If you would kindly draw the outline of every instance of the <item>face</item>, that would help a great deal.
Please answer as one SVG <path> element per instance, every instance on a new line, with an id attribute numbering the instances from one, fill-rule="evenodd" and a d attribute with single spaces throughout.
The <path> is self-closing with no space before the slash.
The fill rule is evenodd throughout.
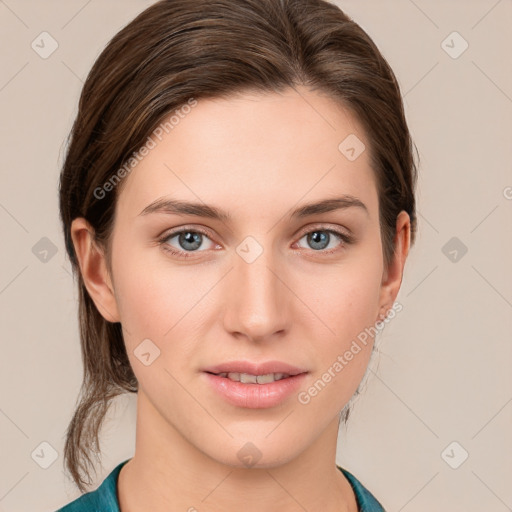
<path id="1" fill-rule="evenodd" d="M 374 325 L 387 298 L 383 284 L 384 272 L 375 177 L 369 162 L 369 142 L 357 119 L 328 97 L 304 88 L 281 93 L 247 94 L 227 99 L 201 100 L 151 149 L 125 179 L 117 202 L 112 242 L 112 285 L 115 297 L 115 313 L 122 323 L 128 355 L 139 384 L 139 399 L 145 400 L 158 421 L 215 460 L 241 467 L 240 449 L 250 442 L 258 449 L 261 467 L 293 459 L 332 425 L 357 388 L 365 372 L 372 348 L 372 338 L 354 348 L 354 341 L 367 328 Z M 221 364 L 239 362 L 256 364 L 272 361 L 290 365 L 284 373 L 299 371 L 303 374 L 270 384 L 238 383 L 205 372 Z M 347 158 L 337 146 L 352 133 L 367 147 L 355 160 Z M 193 202 L 226 215 L 218 217 L 198 208 L 179 212 L 170 201 Z M 312 208 L 301 213 L 302 207 L 331 199 L 331 208 Z M 278 373 L 279 366 L 260 368 L 263 373 Z"/>

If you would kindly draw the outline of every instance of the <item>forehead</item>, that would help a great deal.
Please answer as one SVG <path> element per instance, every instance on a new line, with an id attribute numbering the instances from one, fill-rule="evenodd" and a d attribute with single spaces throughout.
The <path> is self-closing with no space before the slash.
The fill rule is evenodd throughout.
<path id="1" fill-rule="evenodd" d="M 131 217 L 140 213 L 149 203 L 166 196 L 217 205 L 224 210 L 237 211 L 242 215 L 263 215 L 262 205 L 274 205 L 276 214 L 301 202 L 345 194 L 360 198 L 370 209 L 377 201 L 374 173 L 370 166 L 369 142 L 357 118 L 339 103 L 324 94 L 300 87 L 279 93 L 246 93 L 227 98 L 199 99 L 195 105 L 173 118 L 166 131 L 160 129 L 159 137 L 152 135 L 154 145 L 127 176 L 118 200 L 118 209 Z M 357 153 L 366 147 L 355 159 L 346 157 L 347 144 L 353 146 L 355 141 Z"/>

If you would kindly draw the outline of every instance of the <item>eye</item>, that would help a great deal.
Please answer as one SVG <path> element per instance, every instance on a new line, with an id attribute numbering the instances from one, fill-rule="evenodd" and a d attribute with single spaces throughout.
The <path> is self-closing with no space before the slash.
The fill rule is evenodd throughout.
<path id="1" fill-rule="evenodd" d="M 318 227 L 305 233 L 299 241 L 305 238 L 310 247 L 313 251 L 320 252 L 323 254 L 330 254 L 339 251 L 345 246 L 353 242 L 353 237 L 343 232 L 323 227 Z"/>
<path id="2" fill-rule="evenodd" d="M 186 258 L 191 257 L 190 253 L 197 252 L 201 252 L 200 248 L 203 244 L 205 238 L 209 240 L 208 234 L 204 231 L 197 229 L 185 229 L 187 228 L 165 234 L 159 241 L 165 251 L 167 251 L 176 256 Z M 176 238 L 176 246 L 169 242 Z"/>
<path id="3" fill-rule="evenodd" d="M 194 257 L 193 252 L 203 252 L 218 245 L 211 241 L 206 231 L 196 228 L 182 228 L 182 229 L 167 233 L 162 237 L 158 241 L 164 250 L 179 258 L 187 258 Z M 333 229 L 322 226 L 303 233 L 298 243 L 304 238 L 309 245 L 310 250 L 323 254 L 330 254 L 342 250 L 344 246 L 353 243 L 354 239 L 351 235 Z M 204 240 L 210 240 L 212 246 L 204 248 Z M 173 246 L 172 239 L 176 239 Z M 202 246 L 204 250 L 199 250 Z"/>

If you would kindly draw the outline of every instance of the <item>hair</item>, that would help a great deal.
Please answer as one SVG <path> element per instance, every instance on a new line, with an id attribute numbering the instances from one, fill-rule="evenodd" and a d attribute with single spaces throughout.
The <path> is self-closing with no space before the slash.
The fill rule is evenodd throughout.
<path id="1" fill-rule="evenodd" d="M 67 430 L 64 454 L 66 466 L 78 488 L 84 493 L 91 484 L 89 468 L 95 468 L 89 454 L 100 454 L 98 435 L 113 398 L 125 392 L 137 393 L 138 383 L 127 356 L 120 323 L 107 322 L 99 312 L 85 288 L 72 241 L 70 227 L 75 218 L 84 217 L 93 228 L 95 242 L 103 249 L 110 270 L 110 244 L 116 201 L 123 182 L 99 199 L 96 191 L 111 179 L 169 114 L 193 98 L 228 98 L 243 92 L 273 93 L 303 85 L 326 94 L 351 112 L 361 122 L 370 143 L 370 160 L 378 188 L 380 228 L 384 263 L 389 264 L 394 253 L 394 239 L 397 216 L 403 209 L 410 215 L 412 244 L 416 230 L 415 195 L 417 169 L 412 152 L 413 144 L 407 126 L 398 82 L 388 63 L 366 32 L 335 5 L 322 0 L 161 0 L 146 9 L 116 34 L 99 55 L 88 75 L 81 93 L 77 115 L 67 140 L 66 154 L 60 176 L 60 214 L 66 247 L 78 285 L 80 339 L 84 373 L 77 405 Z M 343 422 L 347 421 L 349 409 L 343 409 Z"/>

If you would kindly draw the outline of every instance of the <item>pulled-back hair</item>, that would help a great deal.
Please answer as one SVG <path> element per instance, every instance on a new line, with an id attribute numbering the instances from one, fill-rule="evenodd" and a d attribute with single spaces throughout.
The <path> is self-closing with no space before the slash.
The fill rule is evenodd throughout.
<path id="1" fill-rule="evenodd" d="M 84 375 L 76 409 L 67 430 L 64 454 L 66 465 L 75 483 L 83 493 L 91 482 L 89 469 L 95 467 L 89 455 L 100 453 L 99 431 L 113 398 L 125 392 L 137 393 L 138 383 L 127 356 L 120 323 L 110 323 L 103 318 L 86 290 L 72 242 L 70 227 L 75 218 L 84 217 L 94 229 L 96 242 L 104 248 L 110 270 L 110 244 L 116 201 L 123 184 L 123 180 L 108 193 L 98 194 L 98 190 L 110 181 L 164 119 L 191 99 L 228 97 L 245 92 L 280 92 L 287 88 L 303 85 L 326 94 L 351 112 L 362 124 L 370 144 L 369 153 L 378 188 L 380 228 L 384 263 L 388 265 L 393 255 L 397 214 L 404 209 L 411 218 L 411 244 L 416 232 L 415 189 L 417 172 L 412 150 L 413 145 L 406 122 L 399 86 L 390 66 L 365 31 L 336 6 L 323 0 L 161 0 L 145 10 L 113 37 L 95 62 L 83 86 L 77 115 L 68 139 L 67 150 L 60 178 L 60 212 L 66 246 L 79 289 L 79 324 Z M 345 407 L 342 420 L 347 421 L 349 409 Z"/>

